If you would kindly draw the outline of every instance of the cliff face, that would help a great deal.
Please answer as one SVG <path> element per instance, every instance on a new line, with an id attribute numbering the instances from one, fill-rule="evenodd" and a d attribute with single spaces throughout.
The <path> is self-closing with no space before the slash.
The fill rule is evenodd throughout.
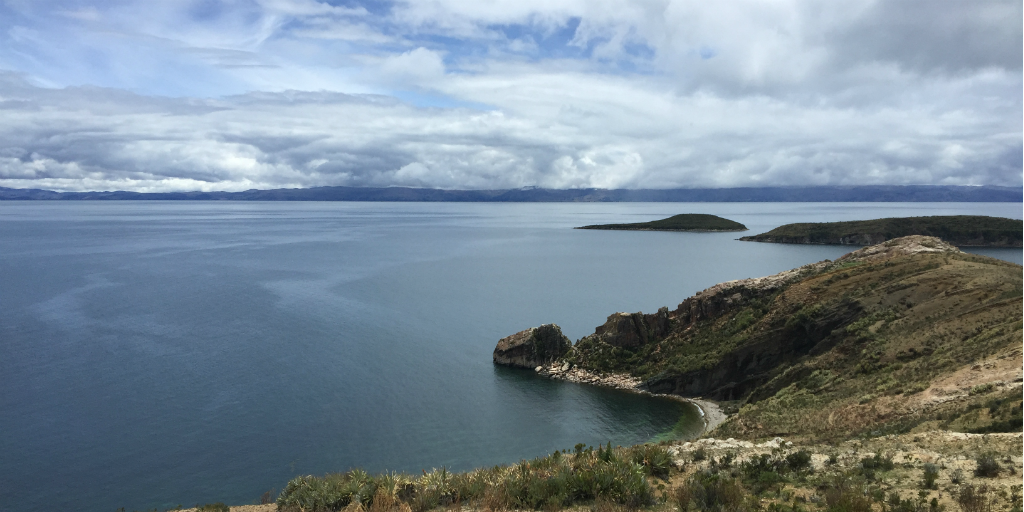
<path id="1" fill-rule="evenodd" d="M 524 330 L 500 340 L 493 352 L 493 362 L 496 364 L 533 369 L 537 366 L 549 363 L 565 355 L 572 348 L 572 342 L 561 332 L 560 327 L 554 324 L 546 324 L 541 326 Z"/>
<path id="2" fill-rule="evenodd" d="M 596 328 L 595 333 L 587 337 L 615 347 L 626 348 L 635 348 L 663 338 L 669 333 L 669 313 L 667 307 L 662 307 L 655 314 L 631 313 L 616 313 L 609 316 L 606 323 Z"/>
<path id="3" fill-rule="evenodd" d="M 641 387 L 652 392 L 725 400 L 738 400 L 745 404 L 738 416 L 721 428 L 740 435 L 822 432 L 838 429 L 848 433 L 884 425 L 906 429 L 928 421 L 957 421 L 966 426 L 975 420 L 957 419 L 966 414 L 1020 428 L 1020 379 L 992 381 L 990 395 L 963 392 L 953 405 L 943 396 L 921 399 L 939 378 L 987 358 L 1021 359 L 1022 267 L 986 257 L 967 254 L 934 237 L 910 236 L 859 249 L 833 262 L 824 261 L 766 277 L 721 283 L 686 299 L 673 311 L 663 308 L 654 314 L 616 313 L 558 360 L 559 368 L 575 368 L 596 374 L 628 374 L 643 381 Z M 901 409 L 888 404 L 904 401 L 929 404 Z"/>

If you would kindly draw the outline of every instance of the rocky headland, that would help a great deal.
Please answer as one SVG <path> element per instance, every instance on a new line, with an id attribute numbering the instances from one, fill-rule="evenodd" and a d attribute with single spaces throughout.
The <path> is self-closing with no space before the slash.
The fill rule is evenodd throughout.
<path id="1" fill-rule="evenodd" d="M 817 440 L 875 432 L 907 432 L 922 425 L 972 432 L 1021 431 L 1021 266 L 965 253 L 936 237 L 908 236 L 860 249 L 834 261 L 822 261 L 770 276 L 721 283 L 687 298 L 672 311 L 665 307 L 654 313 L 616 313 L 558 357 L 547 361 L 531 361 L 534 371 L 549 378 L 655 394 L 728 403 L 736 413 L 716 428 L 739 438 L 783 434 Z M 966 376 L 952 387 L 945 384 L 954 374 Z"/>

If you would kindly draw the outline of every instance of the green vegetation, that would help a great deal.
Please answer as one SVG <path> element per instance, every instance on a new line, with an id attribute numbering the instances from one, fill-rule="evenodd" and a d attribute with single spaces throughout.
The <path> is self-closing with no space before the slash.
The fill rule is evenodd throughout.
<path id="1" fill-rule="evenodd" d="M 416 477 L 403 474 L 385 474 L 372 476 L 360 470 L 320 477 L 308 476 L 298 477 L 289 482 L 277 499 L 279 511 L 321 512 L 342 510 L 354 504 L 375 512 L 398 510 L 421 512 L 441 507 L 474 505 L 493 510 L 523 509 L 552 510 L 583 503 L 609 502 L 633 509 L 655 504 L 655 494 L 649 480 L 668 476 L 672 460 L 663 446 L 643 445 L 626 448 L 599 447 L 595 449 L 579 444 L 571 451 L 556 452 L 551 455 L 508 466 L 498 466 L 461 473 L 452 473 L 443 468 Z"/>
<path id="2" fill-rule="evenodd" d="M 197 512 L 229 512 L 229 507 L 220 501 L 215 503 L 209 503 L 197 508 Z"/>
<path id="3" fill-rule="evenodd" d="M 748 229 L 742 224 L 710 214 L 682 214 L 655 221 L 639 223 L 594 225 L 584 226 L 576 229 L 626 230 L 661 231 L 684 231 L 707 232 L 732 231 L 744 231 Z"/>
<path id="4" fill-rule="evenodd" d="M 996 460 L 991 455 L 988 455 L 977 458 L 977 465 L 975 471 L 975 476 L 992 478 L 998 476 L 1002 469 Z"/>
<path id="5" fill-rule="evenodd" d="M 927 217 L 893 218 L 859 221 L 823 223 L 800 223 L 784 225 L 762 234 L 741 237 L 740 240 L 765 242 L 807 244 L 872 245 L 896 238 L 912 235 L 934 236 L 958 246 L 1022 247 L 1022 220 L 983 216 L 932 216 Z"/>

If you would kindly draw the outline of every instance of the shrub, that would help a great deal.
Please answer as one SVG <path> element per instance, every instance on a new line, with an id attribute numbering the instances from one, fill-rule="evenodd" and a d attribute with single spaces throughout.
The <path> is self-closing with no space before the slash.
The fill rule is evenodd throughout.
<path id="1" fill-rule="evenodd" d="M 986 486 L 981 486 L 976 489 L 974 485 L 962 485 L 955 497 L 956 501 L 963 512 L 989 512 L 991 506 L 988 496 L 988 490 Z"/>
<path id="2" fill-rule="evenodd" d="M 883 457 L 880 453 L 876 453 L 873 457 L 866 457 L 861 460 L 862 469 L 888 471 L 894 469 L 895 466 L 891 457 Z"/>
<path id="3" fill-rule="evenodd" d="M 922 485 L 924 489 L 932 489 L 936 487 L 935 484 L 939 474 L 939 468 L 935 464 L 929 463 L 924 464 L 923 480 Z"/>
<path id="4" fill-rule="evenodd" d="M 811 462 L 811 457 L 810 453 L 804 450 L 801 450 L 791 454 L 786 457 L 786 463 L 791 470 L 799 471 L 809 467 Z"/>
<path id="5" fill-rule="evenodd" d="M 989 456 L 981 456 L 976 461 L 976 468 L 974 472 L 975 476 L 993 478 L 998 476 L 1002 469 L 993 457 Z"/>
<path id="6" fill-rule="evenodd" d="M 209 503 L 197 508 L 197 512 L 229 512 L 229 507 L 220 501 L 215 503 Z"/>
<path id="7" fill-rule="evenodd" d="M 960 484 L 964 482 L 963 475 L 963 469 L 956 468 L 950 475 L 951 483 L 956 484 Z"/>
<path id="8" fill-rule="evenodd" d="M 825 501 L 828 512 L 872 512 L 871 500 L 864 496 L 864 493 L 859 490 L 854 488 L 847 479 L 839 478 L 827 485 L 825 493 Z"/>
<path id="9" fill-rule="evenodd" d="M 676 489 L 673 495 L 682 512 L 686 512 L 691 505 L 697 510 L 703 512 L 746 512 L 752 510 L 744 501 L 743 489 L 735 479 L 726 478 L 720 474 L 703 471 L 692 476 L 683 485 Z"/>
<path id="10" fill-rule="evenodd" d="M 692 452 L 691 457 L 694 462 L 700 462 L 706 459 L 707 455 L 706 451 L 704 447 L 701 447 L 696 450 Z"/>
<path id="11" fill-rule="evenodd" d="M 632 462 L 641 466 L 648 474 L 663 478 L 668 476 L 672 463 L 672 459 L 668 452 L 663 446 L 646 444 L 635 446 L 629 449 L 629 455 Z M 607 452 L 611 452 L 610 442 Z"/>

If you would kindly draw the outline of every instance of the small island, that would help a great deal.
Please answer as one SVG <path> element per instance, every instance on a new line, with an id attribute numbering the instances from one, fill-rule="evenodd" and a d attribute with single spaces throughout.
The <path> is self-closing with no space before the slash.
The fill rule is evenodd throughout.
<path id="1" fill-rule="evenodd" d="M 748 228 L 742 224 L 731 220 L 708 214 L 681 214 L 655 221 L 638 223 L 593 225 L 579 227 L 574 229 L 619 230 L 656 231 L 712 232 L 746 231 Z"/>
<path id="2" fill-rule="evenodd" d="M 939 216 L 877 219 L 873 220 L 821 223 L 797 223 L 784 225 L 761 234 L 741 237 L 742 241 L 800 244 L 850 245 L 873 245 L 897 238 L 913 235 L 933 236 L 959 247 L 1022 247 L 1022 230 L 1024 223 L 1020 220 L 996 217 L 963 215 L 959 216 Z"/>

